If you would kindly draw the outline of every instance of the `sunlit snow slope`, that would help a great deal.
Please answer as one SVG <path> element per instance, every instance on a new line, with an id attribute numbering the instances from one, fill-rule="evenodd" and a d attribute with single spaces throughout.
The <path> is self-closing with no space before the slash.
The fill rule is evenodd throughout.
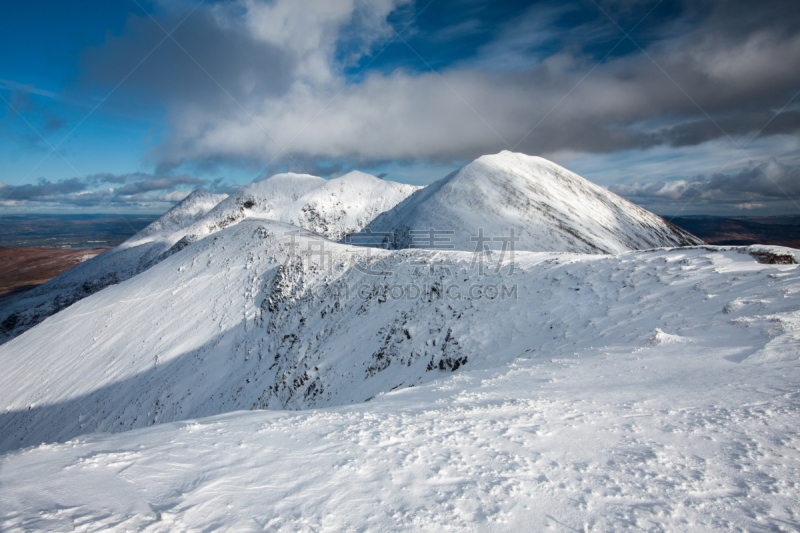
<path id="1" fill-rule="evenodd" d="M 193 192 L 161 217 L 120 245 L 73 268 L 33 290 L 5 299 L 0 307 L 0 342 L 10 339 L 29 329 L 56 312 L 108 286 L 126 280 L 158 262 L 163 254 L 175 243 L 170 237 L 199 219 L 227 196 L 223 194 L 213 194 L 198 190 Z"/>
<path id="2" fill-rule="evenodd" d="M 195 240 L 247 218 L 264 218 L 296 225 L 334 240 L 338 240 L 363 228 L 379 214 L 390 209 L 416 191 L 418 187 L 383 180 L 365 173 L 354 171 L 338 178 L 327 180 L 315 176 L 295 174 L 282 174 L 245 186 L 221 203 L 206 216 L 187 230 L 188 238 Z"/>
<path id="3" fill-rule="evenodd" d="M 634 349 L 652 342 L 683 342 L 698 354 L 711 347 L 729 360 L 750 362 L 797 358 L 798 272 L 795 264 L 763 264 L 767 260 L 794 261 L 793 252 L 777 248 L 724 249 L 701 248 L 632 252 L 613 256 L 540 253 L 518 253 L 513 267 L 508 261 L 481 274 L 471 254 L 459 252 L 390 251 L 342 246 L 288 224 L 247 219 L 187 247 L 135 277 L 82 300 L 0 348 L 0 406 L 0 446 L 5 450 L 97 431 L 117 431 L 243 409 L 300 409 L 362 402 L 379 393 L 420 384 L 456 371 L 501 367 L 520 357 L 547 357 L 555 351 L 624 346 Z M 295 255 L 311 249 L 312 256 Z"/>
<path id="4" fill-rule="evenodd" d="M 35 290 L 5 301 L 0 312 L 0 341 L 15 337 L 54 313 L 95 292 L 140 273 L 199 239 L 250 217 L 267 218 L 297 225 L 335 240 L 360 230 L 378 214 L 393 207 L 418 188 L 384 180 L 359 172 L 352 172 L 339 178 L 328 180 L 310 175 L 282 174 L 245 186 L 229 197 L 196 191 L 164 215 L 123 244 L 70 271 Z"/>
<path id="5" fill-rule="evenodd" d="M 418 191 L 396 207 L 377 218 L 369 227 L 372 231 L 394 233 L 394 248 L 405 248 L 417 245 L 428 248 L 431 241 L 425 235 L 411 236 L 408 231 L 430 230 L 455 232 L 449 239 L 443 232 L 437 236 L 439 246 L 451 245 L 456 250 L 474 251 L 479 244 L 471 237 L 478 237 L 480 229 L 489 240 L 480 243 L 491 249 L 500 249 L 503 242 L 491 239 L 510 235 L 510 228 L 520 240 L 515 247 L 520 250 L 589 253 L 616 253 L 630 250 L 702 244 L 700 240 L 657 216 L 543 158 L 505 151 L 498 154 L 483 156 L 454 173 Z"/>

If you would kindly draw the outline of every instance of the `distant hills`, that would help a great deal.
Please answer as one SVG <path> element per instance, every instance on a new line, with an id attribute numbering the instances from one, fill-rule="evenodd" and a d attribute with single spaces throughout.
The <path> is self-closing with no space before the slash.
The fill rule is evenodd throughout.
<path id="1" fill-rule="evenodd" d="M 700 215 L 681 217 L 663 217 L 671 222 L 700 238 L 709 244 L 722 245 L 735 245 L 768 244 L 800 248 L 800 216 L 746 217 L 725 217 Z"/>

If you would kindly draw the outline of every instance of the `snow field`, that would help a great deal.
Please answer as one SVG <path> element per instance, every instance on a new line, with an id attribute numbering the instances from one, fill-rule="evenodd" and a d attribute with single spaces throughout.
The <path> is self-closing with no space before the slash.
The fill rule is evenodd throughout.
<path id="1" fill-rule="evenodd" d="M 0 523 L 4 531 L 66 530 L 222 531 L 316 531 L 367 530 L 400 531 L 661 530 L 788 531 L 797 527 L 800 469 L 800 438 L 797 424 L 800 399 L 796 361 L 769 363 L 758 368 L 725 360 L 723 353 L 688 351 L 676 344 L 648 345 L 635 352 L 595 350 L 551 359 L 522 359 L 505 369 L 460 371 L 434 383 L 381 395 L 364 404 L 297 412 L 239 412 L 109 435 L 85 436 L 63 444 L 48 444 L 3 456 L 0 462 Z"/>

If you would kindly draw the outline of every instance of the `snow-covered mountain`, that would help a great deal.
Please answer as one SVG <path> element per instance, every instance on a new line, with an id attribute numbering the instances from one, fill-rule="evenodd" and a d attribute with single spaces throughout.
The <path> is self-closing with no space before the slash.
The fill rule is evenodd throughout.
<path id="1" fill-rule="evenodd" d="M 277 175 L 243 187 L 230 196 L 195 191 L 160 218 L 119 246 L 75 268 L 34 290 L 5 301 L 0 313 L 0 342 L 15 337 L 56 312 L 108 286 L 125 280 L 147 269 L 199 239 L 248 218 L 265 218 L 290 223 L 335 240 L 360 230 L 378 214 L 393 207 L 415 191 L 417 187 L 382 180 L 362 172 L 353 172 L 329 181 L 319 177 L 290 173 Z"/>
<path id="2" fill-rule="evenodd" d="M 201 218 L 222 201 L 227 198 L 228 194 L 215 194 L 200 190 L 195 190 L 184 199 L 152 223 L 119 246 L 119 249 L 127 249 L 144 243 L 164 240 L 174 233 L 189 226 Z"/>
<path id="3" fill-rule="evenodd" d="M 340 177 L 329 180 L 309 175 L 288 173 L 279 175 L 245 186 L 222 202 L 186 231 L 187 239 L 193 241 L 248 218 L 270 219 L 295 225 L 309 230 L 332 240 L 338 240 L 352 233 L 358 232 L 382 212 L 390 209 L 416 191 L 418 187 L 383 180 L 365 173 L 354 171 Z"/>
<path id="4" fill-rule="evenodd" d="M 789 328 L 762 335 L 776 315 L 785 325 L 799 321 L 796 300 L 783 297 L 800 286 L 796 265 L 765 265 L 759 260 L 797 261 L 790 251 L 778 249 L 678 249 L 607 256 L 519 252 L 513 265 L 508 258 L 497 268 L 481 273 L 469 252 L 393 251 L 340 245 L 286 223 L 248 219 L 190 245 L 131 279 L 88 297 L 0 347 L 0 390 L 2 450 L 71 437 L 87 432 L 124 430 L 243 409 L 300 409 L 362 402 L 382 392 L 418 385 L 458 370 L 497 368 L 522 357 L 547 356 L 567 345 L 576 350 L 676 340 L 692 344 L 694 350 L 725 347 L 730 357 L 749 360 L 796 358 L 795 334 Z"/>
<path id="5" fill-rule="evenodd" d="M 417 192 L 391 210 L 378 217 L 369 227 L 373 232 L 394 234 L 393 248 L 430 247 L 432 240 L 426 231 L 434 228 L 436 243 L 440 248 L 450 246 L 456 250 L 475 251 L 480 229 L 487 240 L 480 242 L 486 247 L 496 250 L 502 248 L 502 236 L 510 236 L 510 229 L 515 230 L 516 250 L 591 253 L 616 253 L 630 250 L 703 244 L 697 238 L 651 213 L 543 158 L 504 151 L 498 154 L 483 156 L 457 171 Z M 414 237 L 409 231 L 422 232 Z"/>
<path id="6" fill-rule="evenodd" d="M 158 262 L 163 254 L 174 244 L 172 236 L 201 218 L 228 195 L 222 194 L 213 194 L 198 190 L 193 192 L 158 219 L 120 245 L 76 266 L 63 274 L 30 291 L 5 299 L 0 308 L 0 342 L 4 342 L 31 328 L 49 316 L 106 287 L 128 279 Z"/>
<path id="7" fill-rule="evenodd" d="M 444 523 L 454 530 L 778 530 L 798 523 L 800 444 L 797 429 L 800 418 L 800 251 L 772 246 L 624 249 L 696 242 L 657 218 L 543 160 L 507 153 L 483 158 L 421 192 L 358 174 L 328 181 L 311 176 L 281 175 L 248 186 L 221 202 L 199 196 L 115 250 L 111 273 L 146 261 L 149 266 L 50 315 L 21 315 L 42 322 L 0 347 L 0 528 L 4 531 L 342 530 L 439 531 Z M 332 242 L 364 228 L 374 213 L 389 209 L 379 228 L 458 229 L 453 243 L 467 251 L 368 248 Z M 473 224 L 490 236 L 520 227 L 516 254 L 474 254 Z M 535 244 L 589 253 L 520 251 Z M 61 286 L 74 291 L 78 278 Z"/>

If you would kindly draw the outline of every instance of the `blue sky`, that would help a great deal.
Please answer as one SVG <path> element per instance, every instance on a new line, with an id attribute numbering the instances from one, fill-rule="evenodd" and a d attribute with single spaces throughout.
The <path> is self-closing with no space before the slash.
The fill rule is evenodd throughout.
<path id="1" fill-rule="evenodd" d="M 186 0 L 112 0 L 75 3 L 37 1 L 0 3 L 0 211 L 91 212 L 162 212 L 194 188 L 224 191 L 284 170 L 334 177 L 354 168 L 406 183 L 427 184 L 481 155 L 506 149 L 544 156 L 660 214 L 800 214 L 800 71 L 790 66 L 800 64 L 800 6 L 790 1 L 691 2 L 619 0 L 556 2 L 507 2 L 431 0 L 234 0 L 222 2 Z"/>

